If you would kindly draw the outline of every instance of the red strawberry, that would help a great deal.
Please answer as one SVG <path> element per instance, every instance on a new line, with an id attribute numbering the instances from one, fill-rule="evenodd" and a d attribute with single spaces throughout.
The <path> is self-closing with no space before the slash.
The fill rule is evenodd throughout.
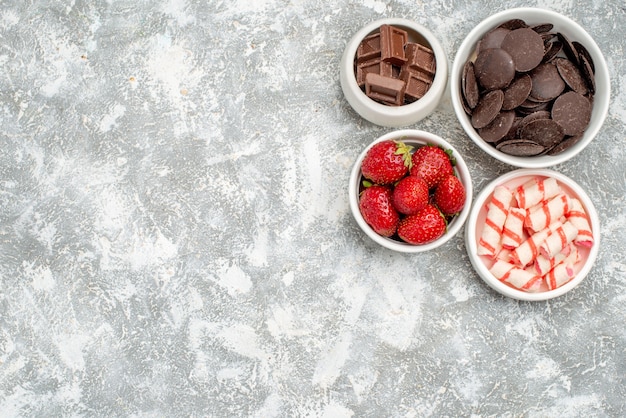
<path id="1" fill-rule="evenodd" d="M 361 194 L 359 204 L 359 208 L 362 215 L 367 224 L 371 226 L 374 231 L 380 235 L 387 237 L 392 236 L 396 231 L 400 216 L 392 204 L 392 192 L 390 188 L 386 186 L 374 185 L 365 189 Z"/>
<path id="2" fill-rule="evenodd" d="M 465 205 L 466 193 L 465 189 L 459 178 L 453 175 L 447 175 L 437 186 L 434 195 L 434 202 L 444 215 L 452 215 L 461 211 Z"/>
<path id="3" fill-rule="evenodd" d="M 411 151 L 413 147 L 405 144 L 399 141 L 386 140 L 375 144 L 368 151 L 362 163 L 361 169 L 363 176 L 377 184 L 392 184 L 398 181 L 407 174 L 411 166 Z"/>
<path id="4" fill-rule="evenodd" d="M 451 151 L 444 151 L 441 147 L 430 145 L 426 145 L 416 150 L 412 157 L 412 167 L 409 172 L 413 176 L 421 176 L 426 182 L 430 188 L 435 187 L 446 175 L 453 174 L 453 166 L 451 160 Z"/>
<path id="5" fill-rule="evenodd" d="M 428 186 L 424 180 L 420 177 L 414 176 L 407 176 L 398 182 L 393 191 L 393 205 L 401 214 L 411 215 L 416 213 L 423 209 L 429 202 L 429 191 Z"/>
<path id="6" fill-rule="evenodd" d="M 409 243 L 419 245 L 426 244 L 435 240 L 440 237 L 445 233 L 447 226 L 445 219 L 438 209 L 434 206 L 429 204 L 422 210 L 416 214 L 405 217 L 400 222 L 397 229 L 398 235 L 402 240 Z"/>

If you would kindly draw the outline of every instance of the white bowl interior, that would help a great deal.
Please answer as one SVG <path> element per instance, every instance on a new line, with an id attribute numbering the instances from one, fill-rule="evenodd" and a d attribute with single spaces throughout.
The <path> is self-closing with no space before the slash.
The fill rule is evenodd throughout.
<path id="1" fill-rule="evenodd" d="M 354 110 L 365 119 L 380 126 L 395 127 L 406 126 L 417 122 L 432 113 L 437 106 L 446 88 L 448 71 L 447 57 L 439 41 L 431 31 L 416 22 L 400 18 L 386 18 L 369 23 L 357 32 L 348 43 L 341 58 L 340 69 L 340 81 L 342 89 L 347 100 Z M 386 106 L 371 99 L 358 87 L 354 70 L 354 59 L 359 45 L 364 38 L 379 29 L 382 24 L 389 24 L 407 30 L 410 42 L 420 42 L 434 51 L 437 68 L 433 82 L 427 93 L 421 98 L 413 103 L 400 106 Z"/>
<path id="2" fill-rule="evenodd" d="M 600 243 L 600 232 L 599 219 L 593 203 L 583 189 L 571 179 L 555 171 L 544 169 L 517 169 L 501 176 L 490 183 L 477 195 L 468 218 L 465 232 L 466 246 L 471 263 L 480 277 L 492 288 L 502 294 L 519 300 L 536 301 L 549 299 L 563 295 L 578 285 L 590 271 L 598 254 Z M 556 179 L 564 191 L 571 196 L 576 196 L 582 203 L 589 217 L 595 241 L 591 248 L 579 247 L 582 262 L 577 263 L 575 267 L 575 277 L 564 285 L 553 290 L 549 290 L 545 286 L 539 293 L 531 293 L 516 289 L 494 277 L 488 270 L 495 262 L 488 257 L 478 255 L 478 241 L 481 236 L 487 212 L 487 205 L 496 186 L 505 185 L 511 190 L 534 177 L 552 177 Z"/>
<path id="3" fill-rule="evenodd" d="M 493 157 L 508 164 L 518 167 L 533 168 L 547 167 L 561 163 L 570 159 L 583 150 L 599 132 L 608 112 L 610 97 L 610 79 L 606 63 L 599 47 L 590 35 L 580 26 L 570 19 L 558 13 L 549 10 L 537 8 L 518 8 L 507 10 L 493 15 L 479 23 L 467 36 L 459 47 L 452 66 L 451 77 L 451 88 L 452 102 L 456 115 L 467 134 L 480 148 Z M 475 54 L 475 47 L 478 41 L 491 29 L 513 18 L 523 19 L 529 25 L 545 23 L 552 23 L 554 27 L 553 32 L 562 32 L 572 41 L 578 41 L 587 48 L 595 64 L 595 76 L 596 88 L 591 119 L 582 139 L 572 147 L 559 154 L 552 156 L 547 155 L 528 157 L 512 156 L 499 151 L 482 139 L 471 125 L 470 117 L 465 113 L 461 100 L 461 77 L 464 64 Z"/>
<path id="4" fill-rule="evenodd" d="M 413 253 L 428 251 L 443 245 L 461 229 L 470 211 L 473 193 L 471 178 L 469 171 L 461 155 L 455 150 L 453 146 L 443 139 L 431 133 L 419 130 L 399 130 L 385 134 L 377 139 L 364 149 L 357 159 L 352 169 L 349 184 L 349 200 L 352 213 L 358 225 L 371 239 L 384 247 L 398 252 Z M 419 146 L 427 144 L 434 144 L 453 151 L 453 156 L 456 160 L 455 172 L 464 186 L 466 193 L 466 203 L 463 209 L 448 225 L 447 232 L 440 238 L 430 243 L 422 245 L 414 245 L 384 237 L 378 234 L 366 223 L 359 210 L 359 189 L 362 181 L 361 164 L 368 150 L 375 144 L 387 140 L 400 140 L 410 145 Z"/>

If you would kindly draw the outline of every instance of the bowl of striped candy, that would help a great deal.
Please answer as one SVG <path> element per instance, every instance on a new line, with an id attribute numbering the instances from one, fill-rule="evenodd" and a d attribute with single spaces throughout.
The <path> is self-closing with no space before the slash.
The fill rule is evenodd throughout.
<path id="1" fill-rule="evenodd" d="M 563 295 L 578 286 L 592 269 L 600 247 L 600 231 L 599 218 L 592 201 L 582 187 L 565 175 L 549 169 L 517 169 L 501 176 L 491 182 L 478 194 L 468 217 L 465 233 L 466 247 L 473 267 L 486 284 L 499 293 L 518 300 L 533 301 L 547 300 Z"/>

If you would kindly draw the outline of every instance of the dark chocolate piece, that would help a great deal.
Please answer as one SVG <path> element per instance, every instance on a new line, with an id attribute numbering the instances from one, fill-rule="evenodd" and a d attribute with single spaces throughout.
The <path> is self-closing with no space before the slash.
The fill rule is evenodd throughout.
<path id="1" fill-rule="evenodd" d="M 483 50 L 487 49 L 496 48 L 500 48 L 503 40 L 506 35 L 510 32 L 510 30 L 502 27 L 496 27 L 490 31 L 479 41 L 477 49 L 478 53 Z"/>
<path id="2" fill-rule="evenodd" d="M 551 42 L 550 42 L 546 49 L 546 51 L 544 55 L 543 62 L 549 62 L 553 60 L 559 53 L 562 49 L 562 44 L 560 41 L 556 40 Z"/>
<path id="3" fill-rule="evenodd" d="M 540 65 L 533 70 L 530 74 L 532 82 L 532 88 L 530 94 L 531 100 L 538 102 L 544 102 L 549 101 L 559 96 L 565 88 L 565 84 L 553 62 L 548 62 Z"/>
<path id="4" fill-rule="evenodd" d="M 506 111 L 500 112 L 493 121 L 483 128 L 478 129 L 478 133 L 486 142 L 497 142 L 506 136 L 510 131 L 513 125 L 515 118 L 515 112 L 510 110 Z"/>
<path id="5" fill-rule="evenodd" d="M 406 61 L 404 47 L 408 40 L 408 36 L 407 32 L 399 28 L 387 24 L 381 25 L 380 30 L 381 55 L 383 60 L 394 65 L 402 66 Z"/>
<path id="6" fill-rule="evenodd" d="M 595 77 L 593 69 L 590 62 L 585 55 L 581 54 L 580 56 L 581 64 L 581 72 L 587 84 L 588 89 L 591 94 L 595 94 L 595 87 L 596 89 L 595 81 Z"/>
<path id="7" fill-rule="evenodd" d="M 501 48 L 510 54 L 515 64 L 515 70 L 519 72 L 526 72 L 532 70 L 540 64 L 544 55 L 544 43 L 541 35 L 529 28 L 522 28 L 511 31 L 502 42 Z"/>
<path id="8" fill-rule="evenodd" d="M 563 50 L 566 56 L 573 62 L 577 65 L 579 64 L 579 60 L 578 53 L 573 45 L 567 36 L 560 32 L 556 33 L 563 46 Z"/>
<path id="9" fill-rule="evenodd" d="M 529 97 L 532 87 L 531 77 L 527 74 L 522 74 L 511 83 L 504 91 L 504 98 L 502 106 L 502 110 L 512 110 L 519 106 Z"/>
<path id="10" fill-rule="evenodd" d="M 479 97 L 479 89 L 475 75 L 473 62 L 469 61 L 465 65 L 463 70 L 462 81 L 462 93 L 470 109 L 475 108 L 478 103 Z"/>
<path id="11" fill-rule="evenodd" d="M 547 33 L 551 31 L 553 29 L 554 25 L 549 23 L 542 23 L 544 24 L 540 24 L 532 26 L 531 29 L 540 34 Z"/>
<path id="12" fill-rule="evenodd" d="M 523 139 L 511 139 L 513 140 L 501 141 L 496 145 L 496 149 L 502 152 L 510 155 L 519 156 L 535 156 L 541 154 L 546 149 L 541 145 L 532 141 Z"/>
<path id="13" fill-rule="evenodd" d="M 366 95 L 371 98 L 382 103 L 392 105 L 402 105 L 404 101 L 405 86 L 406 86 L 405 82 L 401 80 L 383 76 L 373 73 L 368 73 L 365 79 Z"/>
<path id="14" fill-rule="evenodd" d="M 558 144 L 552 148 L 546 153 L 549 155 L 556 155 L 560 153 L 573 146 L 583 138 L 584 134 L 580 134 L 573 136 L 567 137 Z"/>
<path id="15" fill-rule="evenodd" d="M 576 135 L 581 133 L 585 130 L 589 123 L 591 115 L 591 105 L 588 99 L 580 94 L 573 91 L 569 91 L 556 99 L 553 105 L 551 114 L 553 120 L 561 126 L 566 135 Z"/>
<path id="16" fill-rule="evenodd" d="M 499 27 L 511 30 L 513 30 L 521 28 L 527 28 L 528 26 L 524 20 L 520 19 L 512 19 L 510 20 L 505 22 L 498 26 Z"/>
<path id="17" fill-rule="evenodd" d="M 507 87 L 513 79 L 515 75 L 515 65 L 512 57 L 503 49 L 492 48 L 483 50 L 478 55 L 474 64 L 474 68 L 477 80 L 481 86 L 487 90 L 495 90 Z"/>
<path id="18" fill-rule="evenodd" d="M 486 126 L 494 120 L 501 110 L 504 94 L 501 90 L 494 90 L 485 94 L 481 99 L 472 113 L 471 121 L 473 128 L 482 128 Z"/>
<path id="19" fill-rule="evenodd" d="M 519 135 L 521 139 L 530 140 L 539 144 L 546 148 L 551 148 L 560 142 L 564 136 L 564 132 L 562 127 L 558 123 L 551 119 L 538 119 L 532 121 L 519 129 Z"/>
<path id="20" fill-rule="evenodd" d="M 579 42 L 577 41 L 572 41 L 572 44 L 579 55 L 579 59 L 581 63 L 582 61 L 581 56 L 583 56 L 588 62 L 590 66 L 593 73 L 595 73 L 595 65 L 591 56 L 586 47 Z"/>
<path id="21" fill-rule="evenodd" d="M 554 60 L 554 61 L 560 75 L 567 85 L 573 90 L 580 94 L 585 95 L 588 93 L 587 84 L 582 75 L 578 67 L 573 63 L 569 60 L 564 58 L 558 58 Z"/>

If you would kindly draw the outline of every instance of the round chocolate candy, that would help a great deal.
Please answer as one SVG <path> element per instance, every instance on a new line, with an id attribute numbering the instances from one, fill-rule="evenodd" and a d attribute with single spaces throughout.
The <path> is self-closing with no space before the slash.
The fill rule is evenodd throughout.
<path id="1" fill-rule="evenodd" d="M 512 140 L 501 141 L 496 145 L 496 149 L 502 152 L 510 155 L 519 156 L 535 156 L 540 154 L 545 151 L 545 147 L 539 144 L 529 140 L 523 139 L 510 139 Z"/>
<path id="2" fill-rule="evenodd" d="M 513 81 L 504 91 L 504 98 L 502 106 L 502 110 L 510 110 L 515 108 L 522 104 L 529 97 L 532 87 L 532 82 L 530 76 L 527 74 L 522 74 Z"/>
<path id="3" fill-rule="evenodd" d="M 515 66 L 512 57 L 505 51 L 499 48 L 483 49 L 477 56 L 474 66 L 476 77 L 480 85 L 487 90 L 494 90 L 501 89 L 508 86 L 515 76 Z"/>
<path id="4" fill-rule="evenodd" d="M 515 111 L 509 110 L 500 112 L 491 123 L 484 127 L 479 129 L 478 130 L 479 135 L 487 142 L 495 143 L 505 137 L 510 131 L 513 125 L 515 118 Z"/>
<path id="5" fill-rule="evenodd" d="M 519 72 L 526 72 L 532 70 L 540 64 L 544 56 L 544 43 L 540 34 L 529 28 L 521 28 L 512 31 L 502 40 L 501 48 L 507 52 L 512 57 L 515 64 L 515 70 Z"/>
<path id="6" fill-rule="evenodd" d="M 549 43 L 546 49 L 546 51 L 544 55 L 543 62 L 549 62 L 557 56 L 561 51 L 563 46 L 561 42 L 557 40 L 556 40 Z"/>
<path id="7" fill-rule="evenodd" d="M 496 27 L 487 33 L 479 42 L 477 48 L 478 53 L 483 50 L 488 49 L 496 48 L 500 48 L 502 42 L 504 38 L 510 31 L 509 29 L 502 27 Z"/>
<path id="8" fill-rule="evenodd" d="M 591 94 L 595 94 L 595 77 L 591 62 L 587 58 L 585 55 L 581 54 L 579 57 L 581 62 L 581 71 L 584 78 L 586 80 L 588 89 Z"/>
<path id="9" fill-rule="evenodd" d="M 504 98 L 504 93 L 500 90 L 492 90 L 494 91 L 487 92 L 480 100 L 478 104 L 472 113 L 471 120 L 472 126 L 477 129 L 482 128 L 486 126 L 493 121 L 500 111 L 502 107 L 502 103 Z"/>
<path id="10" fill-rule="evenodd" d="M 565 84 L 555 65 L 551 61 L 540 65 L 533 70 L 530 75 L 532 80 L 532 88 L 530 94 L 531 99 L 538 102 L 544 102 L 549 101 L 559 96 L 565 88 Z"/>
<path id="11" fill-rule="evenodd" d="M 465 65 L 463 70 L 462 81 L 462 92 L 467 104 L 471 109 L 475 108 L 478 102 L 479 98 L 479 89 L 475 75 L 474 64 L 469 60 Z"/>
<path id="12" fill-rule="evenodd" d="M 563 45 L 563 50 L 566 56 L 573 62 L 577 65 L 579 64 L 579 60 L 578 53 L 575 47 L 572 43 L 567 36 L 560 32 L 556 34 Z"/>
<path id="13" fill-rule="evenodd" d="M 581 140 L 584 134 L 580 134 L 573 136 L 567 137 L 558 144 L 552 148 L 546 153 L 549 155 L 555 155 L 560 153 L 571 147 Z"/>
<path id="14" fill-rule="evenodd" d="M 577 51 L 579 55 L 579 59 L 582 63 L 582 61 L 581 57 L 583 57 L 587 60 L 590 65 L 592 72 L 595 73 L 595 66 L 592 58 L 586 47 L 579 42 L 577 41 L 573 41 L 572 44 L 576 51 Z"/>
<path id="15" fill-rule="evenodd" d="M 586 95 L 588 91 L 586 82 L 577 66 L 569 60 L 564 58 L 556 58 L 554 61 L 555 64 L 561 77 L 570 88 L 580 94 Z"/>
<path id="16" fill-rule="evenodd" d="M 591 104 L 588 99 L 580 94 L 573 91 L 570 91 L 558 97 L 554 102 L 551 113 L 552 119 L 562 127 L 565 135 L 576 135 L 582 133 L 586 128 L 589 123 L 591 115 Z"/>
<path id="17" fill-rule="evenodd" d="M 519 130 L 521 139 L 530 140 L 539 144 L 546 148 L 551 148 L 560 142 L 564 136 L 564 130 L 558 123 L 551 119 L 537 119 L 528 123 Z"/>
<path id="18" fill-rule="evenodd" d="M 550 119 L 551 115 L 549 111 L 545 110 L 539 110 L 541 111 L 536 111 L 529 114 L 523 117 L 520 121 L 518 125 L 518 131 L 516 134 L 517 137 L 520 137 L 519 129 L 521 129 L 531 122 L 536 120 L 543 119 Z"/>

